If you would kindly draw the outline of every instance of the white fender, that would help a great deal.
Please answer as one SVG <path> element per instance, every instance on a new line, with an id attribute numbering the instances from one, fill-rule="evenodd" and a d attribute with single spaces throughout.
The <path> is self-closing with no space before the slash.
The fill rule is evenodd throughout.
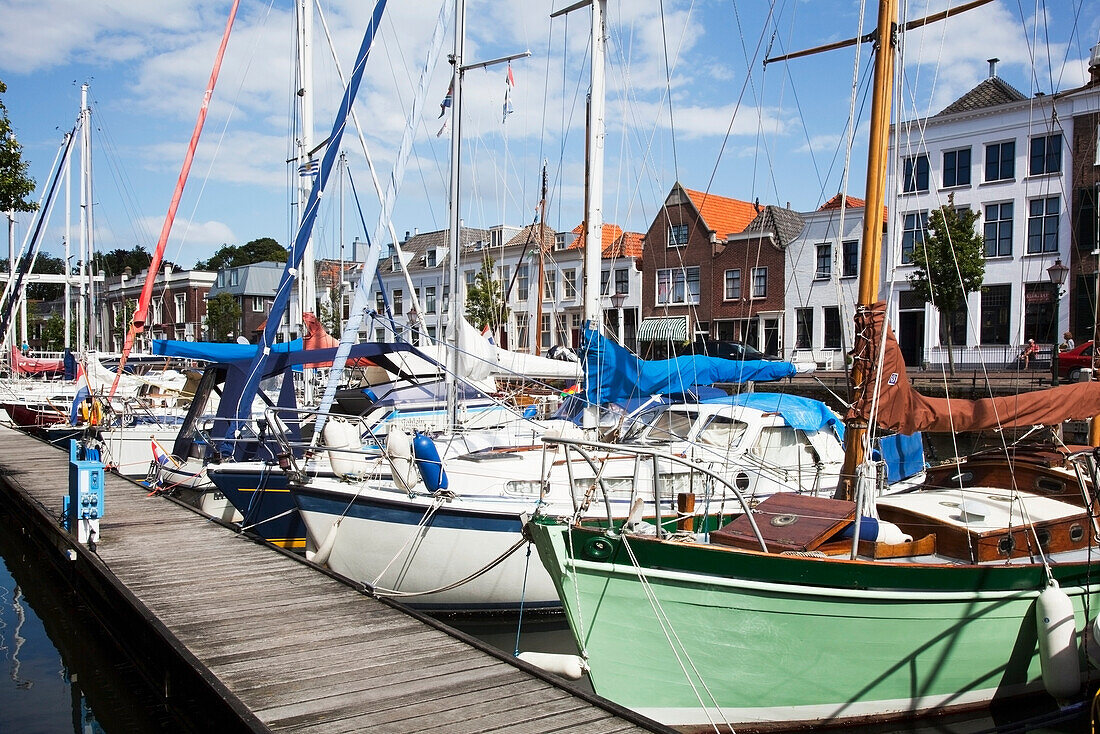
<path id="1" fill-rule="evenodd" d="M 1046 691 L 1057 700 L 1064 700 L 1078 693 L 1081 687 L 1081 678 L 1072 600 L 1052 579 L 1047 587 L 1042 591 L 1036 601 L 1036 623 L 1043 682 Z"/>
<path id="2" fill-rule="evenodd" d="M 320 565 L 326 565 L 331 554 L 338 531 L 343 518 L 338 518 L 329 530 L 316 551 L 307 551 L 306 554 L 307 559 Z"/>
<path id="3" fill-rule="evenodd" d="M 572 655 L 527 651 L 517 654 L 519 659 L 543 670 L 560 676 L 570 680 L 579 680 L 588 669 L 586 661 L 578 655 Z"/>
<path id="4" fill-rule="evenodd" d="M 394 481 L 403 491 L 409 491 L 417 484 L 418 476 L 413 457 L 412 438 L 402 429 L 394 427 L 387 432 L 386 445 L 392 464 Z"/>
<path id="5" fill-rule="evenodd" d="M 332 416 L 326 422 L 322 432 L 325 447 L 332 449 L 328 453 L 330 464 L 334 473 L 343 478 L 358 478 L 369 473 L 371 461 L 365 456 L 348 452 L 361 449 L 360 432 L 362 424 L 358 421 L 350 421 L 342 417 Z"/>

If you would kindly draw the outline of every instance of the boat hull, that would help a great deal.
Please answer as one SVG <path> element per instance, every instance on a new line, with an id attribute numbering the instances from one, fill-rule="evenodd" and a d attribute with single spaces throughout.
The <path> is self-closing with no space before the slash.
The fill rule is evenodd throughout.
<path id="1" fill-rule="evenodd" d="M 953 569 L 940 566 L 903 568 L 898 564 L 878 564 L 873 576 L 861 576 L 865 563 L 785 557 L 630 539 L 636 566 L 621 541 L 541 519 L 528 526 L 538 551 L 557 587 L 580 649 L 587 655 L 595 692 L 672 727 L 709 727 L 713 721 L 757 728 L 806 722 L 835 723 L 901 717 L 958 707 L 988 704 L 995 698 L 1043 690 L 1034 605 L 1044 581 L 1041 568 L 1016 566 Z M 1084 630 L 1086 602 L 1094 610 L 1100 586 L 1087 586 L 1086 576 L 1066 572 L 1061 584 L 1074 603 L 1076 630 Z"/>
<path id="2" fill-rule="evenodd" d="M 306 527 L 288 489 L 287 475 L 275 466 L 265 466 L 258 472 L 253 464 L 247 468 L 236 468 L 232 463 L 207 468 L 207 473 L 217 490 L 239 513 L 237 520 L 243 528 L 255 533 L 269 542 L 287 549 L 302 552 L 306 551 Z"/>

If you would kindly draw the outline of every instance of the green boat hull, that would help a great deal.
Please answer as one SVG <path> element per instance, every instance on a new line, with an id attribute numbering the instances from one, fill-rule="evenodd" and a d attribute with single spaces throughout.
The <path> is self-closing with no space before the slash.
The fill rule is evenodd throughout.
<path id="1" fill-rule="evenodd" d="M 1046 579 L 1041 568 L 1028 566 L 958 567 L 868 563 L 746 553 L 708 547 L 630 539 L 635 565 L 622 540 L 543 518 L 529 525 L 531 536 L 555 583 L 579 647 L 589 660 L 591 681 L 598 694 L 666 724 L 679 727 L 709 726 L 716 722 L 755 726 L 895 718 L 957 707 L 986 704 L 996 698 L 1043 690 L 1034 605 Z M 1100 568 L 1081 565 L 1055 569 L 1061 585 L 1073 601 L 1077 631 L 1085 629 L 1085 607 L 1095 609 L 1100 585 L 1087 586 L 1089 576 L 1100 580 Z"/>

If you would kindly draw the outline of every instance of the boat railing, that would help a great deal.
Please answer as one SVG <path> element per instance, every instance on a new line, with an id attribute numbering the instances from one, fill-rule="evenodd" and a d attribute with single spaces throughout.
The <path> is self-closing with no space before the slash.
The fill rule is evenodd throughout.
<path id="1" fill-rule="evenodd" d="M 1088 514 L 1093 527 L 1094 537 L 1100 537 L 1100 525 L 1098 521 L 1100 510 L 1097 506 L 1097 493 L 1100 488 L 1100 449 L 1094 447 L 1069 454 L 1066 458 L 1066 463 L 1075 474 L 1085 507 L 1089 510 Z"/>
<path id="2" fill-rule="evenodd" d="M 700 475 L 707 480 L 706 486 L 707 492 L 717 494 L 717 488 L 722 487 L 735 497 L 739 503 L 762 550 L 767 553 L 767 546 L 753 516 L 750 503 L 738 487 L 719 474 L 690 460 L 659 448 L 639 445 L 607 443 L 578 438 L 544 435 L 541 439 L 547 447 L 561 447 L 566 454 L 565 465 L 570 468 L 573 464 L 569 459 L 569 453 L 574 452 L 595 471 L 594 482 L 600 486 L 608 517 L 612 517 L 609 492 L 599 469 L 602 460 L 594 454 L 601 453 L 612 455 L 632 454 L 638 461 L 652 461 L 655 516 L 658 537 L 663 533 L 663 521 L 661 516 L 660 477 L 660 463 L 667 463 L 683 467 L 687 473 Z M 582 509 L 574 495 L 574 510 L 577 516 Z"/>

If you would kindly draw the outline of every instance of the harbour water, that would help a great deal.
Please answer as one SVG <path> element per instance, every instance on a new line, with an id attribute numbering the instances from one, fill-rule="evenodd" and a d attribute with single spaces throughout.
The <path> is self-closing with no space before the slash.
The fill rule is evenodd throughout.
<path id="1" fill-rule="evenodd" d="M 0 513 L 0 733 L 41 734 L 104 734 L 216 731 L 212 723 L 203 719 L 202 706 L 181 702 L 167 703 L 117 647 L 48 557 Z M 1087 710 L 1082 706 L 1071 719 L 1063 719 L 1044 697 L 1031 705 L 1012 704 L 992 717 L 955 717 L 916 724 L 843 730 L 844 734 L 884 734 L 889 731 L 916 734 L 977 734 L 983 732 L 1041 732 L 1072 734 L 1089 730 Z M 577 650 L 562 616 L 527 616 L 519 632 L 519 649 L 569 653 Z M 487 619 L 447 618 L 443 621 L 510 653 L 516 648 L 517 621 L 516 617 Z M 575 684 L 586 688 L 584 679 Z"/>

